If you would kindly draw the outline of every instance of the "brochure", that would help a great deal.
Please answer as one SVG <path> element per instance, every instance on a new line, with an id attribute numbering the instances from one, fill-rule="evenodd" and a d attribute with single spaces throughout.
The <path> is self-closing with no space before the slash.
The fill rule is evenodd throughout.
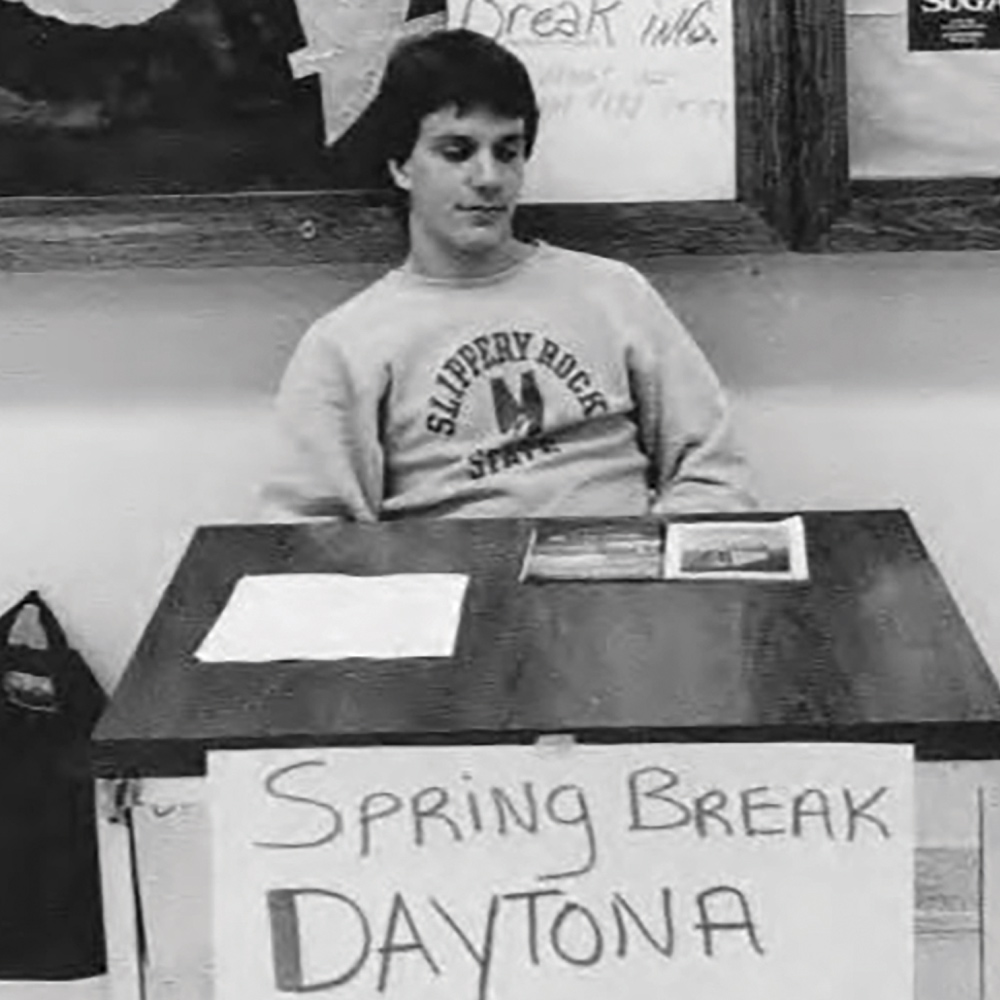
<path id="1" fill-rule="evenodd" d="M 521 574 L 522 580 L 566 580 L 581 579 L 602 580 L 661 579 L 663 575 L 663 526 L 659 521 L 637 521 L 633 524 L 566 524 L 546 523 L 535 528 L 531 536 Z"/>
<path id="2" fill-rule="evenodd" d="M 667 531 L 664 574 L 667 579 L 707 579 L 801 581 L 809 579 L 803 520 L 799 515 L 778 521 L 729 521 L 679 522 L 671 523 Z"/>
<path id="3" fill-rule="evenodd" d="M 521 580 L 703 580 L 804 581 L 809 578 L 803 519 L 798 515 L 778 520 L 720 520 L 663 522 L 637 519 L 634 523 L 542 523 L 532 531 L 521 572 Z"/>

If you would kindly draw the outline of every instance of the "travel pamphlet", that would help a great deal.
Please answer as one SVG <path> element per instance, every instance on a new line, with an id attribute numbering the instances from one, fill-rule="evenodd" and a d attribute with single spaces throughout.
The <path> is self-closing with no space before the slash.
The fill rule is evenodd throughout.
<path id="1" fill-rule="evenodd" d="M 809 576 L 803 519 L 798 515 L 778 520 L 739 520 L 600 522 L 545 522 L 532 530 L 521 573 L 521 580 L 700 580 L 807 581 Z"/>

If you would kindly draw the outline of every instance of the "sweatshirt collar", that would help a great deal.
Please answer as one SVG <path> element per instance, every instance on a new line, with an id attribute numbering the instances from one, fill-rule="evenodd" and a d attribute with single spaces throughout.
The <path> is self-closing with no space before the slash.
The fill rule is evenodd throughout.
<path id="1" fill-rule="evenodd" d="M 547 246 L 541 240 L 530 244 L 530 252 L 501 270 L 489 275 L 473 277 L 436 277 L 423 274 L 414 270 L 405 263 L 391 272 L 408 285 L 416 287 L 471 289 L 487 287 L 503 283 L 530 268 Z"/>

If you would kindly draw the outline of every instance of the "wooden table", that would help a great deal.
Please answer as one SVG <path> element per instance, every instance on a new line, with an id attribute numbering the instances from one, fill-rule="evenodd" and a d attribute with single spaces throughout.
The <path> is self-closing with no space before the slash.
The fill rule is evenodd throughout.
<path id="1" fill-rule="evenodd" d="M 903 511 L 804 512 L 811 576 L 810 583 L 631 581 L 518 582 L 532 522 L 460 519 L 359 525 L 330 523 L 205 527 L 196 533 L 93 737 L 93 764 L 105 797 L 117 801 L 102 829 L 106 896 L 125 916 L 109 930 L 118 982 L 134 980 L 135 901 L 116 869 L 136 865 L 134 815 L 121 804 L 143 802 L 161 810 L 178 795 L 155 792 L 158 779 L 182 779 L 180 797 L 195 797 L 208 749 L 427 741 L 528 741 L 549 733 L 568 733 L 583 741 L 667 740 L 788 740 L 897 741 L 915 744 L 918 759 L 953 769 L 927 772 L 935 788 L 957 787 L 953 762 L 980 760 L 963 802 L 976 804 L 974 851 L 985 857 L 984 818 L 1000 752 L 1000 689 L 932 562 Z M 286 572 L 392 573 L 403 572 L 463 572 L 471 576 L 454 656 L 449 659 L 204 665 L 193 655 L 242 575 Z M 998 997 L 981 954 L 988 918 L 980 892 L 975 931 L 976 990 L 968 1000 Z M 141 792 L 120 783 L 123 778 L 144 779 Z M 960 991 L 939 1000 L 965 1000 Z"/>

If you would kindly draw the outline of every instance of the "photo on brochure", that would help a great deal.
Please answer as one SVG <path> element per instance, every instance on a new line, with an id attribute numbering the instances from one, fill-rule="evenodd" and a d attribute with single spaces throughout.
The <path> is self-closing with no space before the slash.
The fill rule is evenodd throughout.
<path id="1" fill-rule="evenodd" d="M 661 579 L 663 574 L 663 529 L 660 522 L 637 521 L 633 524 L 586 523 L 582 524 L 543 524 L 533 528 L 521 574 L 521 580 L 644 580 Z"/>
<path id="2" fill-rule="evenodd" d="M 703 579 L 797 581 L 809 580 L 803 520 L 797 516 L 777 521 L 729 521 L 675 522 L 668 525 L 666 538 L 665 575 L 667 579 Z"/>

